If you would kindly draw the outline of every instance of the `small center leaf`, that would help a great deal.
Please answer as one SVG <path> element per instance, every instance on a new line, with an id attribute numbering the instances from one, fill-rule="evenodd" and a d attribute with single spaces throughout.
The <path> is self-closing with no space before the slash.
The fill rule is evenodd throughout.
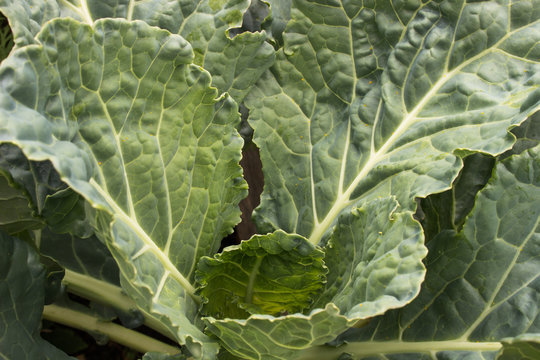
<path id="1" fill-rule="evenodd" d="M 212 258 L 204 257 L 200 260 L 196 277 L 199 285 L 199 293 L 204 298 L 203 312 L 207 315 L 219 318 L 246 318 L 251 314 L 260 314 L 279 315 L 300 312 L 310 306 L 314 298 L 322 289 L 326 281 L 327 269 L 324 264 L 322 250 L 301 236 L 289 234 L 281 231 L 265 235 L 256 235 L 238 245 L 229 247 Z"/>

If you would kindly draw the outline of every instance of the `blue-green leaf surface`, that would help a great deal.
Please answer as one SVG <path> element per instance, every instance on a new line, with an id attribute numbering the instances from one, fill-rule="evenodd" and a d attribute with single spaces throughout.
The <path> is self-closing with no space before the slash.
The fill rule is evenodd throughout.
<path id="1" fill-rule="evenodd" d="M 39 334 L 45 294 L 45 271 L 39 260 L 39 256 L 29 245 L 0 231 L 0 299 L 0 358 L 8 360 L 57 360 L 72 359 L 41 338 Z"/>
<path id="2" fill-rule="evenodd" d="M 182 36 L 191 44 L 195 54 L 194 63 L 202 66 L 213 74 L 212 85 L 218 88 L 220 92 L 229 92 L 236 101 L 241 102 L 251 87 L 272 63 L 274 58 L 273 48 L 265 42 L 267 36 L 263 33 L 245 33 L 230 39 L 227 34 L 229 28 L 239 27 L 242 23 L 242 17 L 248 8 L 250 2 L 246 0 L 200 0 L 196 1 L 188 0 L 173 1 L 169 0 L 43 0 L 22 1 L 0 0 L 0 8 L 7 16 L 13 29 L 16 46 L 22 46 L 37 42 L 34 38 L 47 21 L 59 17 L 70 17 L 88 24 L 103 18 L 121 18 L 129 20 L 140 20 Z"/>
<path id="3" fill-rule="evenodd" d="M 132 0 L 112 1 L 94 1 L 88 1 L 88 7 L 90 18 L 94 19 L 108 17 L 121 17 L 131 20 L 142 20 L 151 25 L 159 27 L 181 35 L 192 45 L 195 55 L 194 62 L 208 70 L 213 75 L 212 84 L 222 92 L 228 91 L 234 99 L 239 102 L 243 100 L 250 88 L 260 76 L 273 62 L 274 52 L 270 45 L 265 43 L 266 35 L 262 33 L 244 33 L 231 40 L 227 35 L 227 30 L 242 25 L 242 17 L 248 8 L 250 2 L 246 0 L 199 0 L 195 1 L 189 0 L 174 1 L 166 0 L 136 1 Z"/>
<path id="4" fill-rule="evenodd" d="M 359 201 L 394 195 L 403 209 L 414 209 L 414 198 L 448 189 L 463 164 L 453 151 L 463 149 L 498 154 L 510 148 L 514 138 L 507 130 L 523 121 L 539 107 L 540 57 L 537 44 L 540 32 L 538 0 L 517 2 L 503 1 L 466 2 L 462 1 L 397 2 L 393 1 L 353 2 L 295 0 L 292 5 L 290 21 L 284 33 L 284 49 L 278 53 L 275 65 L 262 78 L 247 99 L 255 141 L 259 145 L 265 174 L 265 189 L 256 217 L 260 230 L 266 231 L 277 228 L 307 236 L 314 244 L 328 237 L 340 214 L 347 211 Z"/>
<path id="5" fill-rule="evenodd" d="M 200 293 L 205 299 L 204 311 L 206 315 L 222 318 L 245 318 L 249 313 L 277 315 L 300 312 L 311 305 L 316 294 L 323 289 L 327 270 L 323 262 L 324 253 L 301 236 L 286 234 L 280 230 L 268 235 L 256 235 L 238 245 L 225 248 L 222 253 L 216 254 L 214 258 L 206 257 L 201 258 L 198 267 L 197 280 L 200 284 Z"/>
<path id="6" fill-rule="evenodd" d="M 17 144 L 31 161 L 50 160 L 66 182 L 95 208 L 95 231 L 108 246 L 120 267 L 123 287 L 146 312 L 157 318 L 175 333 L 180 343 L 187 344 L 194 356 L 211 359 L 217 352 L 217 346 L 193 324 L 197 316 L 197 297 L 191 284 L 199 256 L 212 254 L 218 249 L 221 238 L 239 221 L 238 203 L 246 194 L 238 163 L 243 142 L 233 127 L 240 121 L 236 104 L 227 96 L 217 99 L 217 90 L 210 88 L 210 75 L 193 64 L 193 51 L 183 38 L 140 22 L 129 22 L 119 19 L 98 20 L 92 27 L 67 19 L 51 21 L 40 34 L 38 45 L 24 47 L 3 62 L 0 75 L 3 80 L 0 97 L 3 104 L 0 126 L 0 139 Z"/>
<path id="7" fill-rule="evenodd" d="M 540 146 L 498 163 L 493 179 L 479 194 L 474 208 L 459 235 L 451 231 L 444 231 L 428 243 L 429 252 L 426 259 L 427 275 L 419 296 L 402 310 L 393 310 L 374 320 L 366 328 L 349 330 L 340 340 L 350 342 L 339 349 L 343 352 L 354 354 L 353 359 L 471 359 L 494 359 L 503 342 L 513 342 L 505 338 L 514 338 L 524 334 L 537 334 L 540 330 L 540 259 L 538 250 L 540 246 Z"/>

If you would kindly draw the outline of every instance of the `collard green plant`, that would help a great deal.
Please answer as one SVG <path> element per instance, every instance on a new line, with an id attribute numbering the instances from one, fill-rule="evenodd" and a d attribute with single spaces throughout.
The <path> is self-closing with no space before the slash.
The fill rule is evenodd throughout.
<path id="1" fill-rule="evenodd" d="M 0 66 L 0 180 L 1 294 L 8 302 L 0 308 L 0 354 L 8 359 L 69 357 L 39 337 L 39 316 L 110 338 L 145 354 L 143 359 L 410 359 L 537 358 L 540 329 L 538 258 L 540 206 L 539 120 L 533 114 L 540 109 L 540 1 L 393 1 L 273 0 L 267 1 L 228 0 L 0 1 L 0 9 L 9 21 L 15 46 Z M 255 144 L 260 148 L 265 187 L 254 217 L 260 233 L 218 253 L 222 240 L 240 220 L 239 202 L 248 194 L 241 168 L 240 105 L 246 106 Z M 171 345 L 130 329 L 143 324 L 171 339 Z M 90 308 L 67 300 L 66 291 L 90 301 Z M 109 321 L 117 316 L 123 325 Z"/>

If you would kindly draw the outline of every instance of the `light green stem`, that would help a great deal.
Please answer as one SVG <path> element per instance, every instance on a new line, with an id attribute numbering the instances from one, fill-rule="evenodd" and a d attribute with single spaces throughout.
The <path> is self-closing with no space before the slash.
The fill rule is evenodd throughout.
<path id="1" fill-rule="evenodd" d="M 179 348 L 166 344 L 155 339 L 111 322 L 105 322 L 85 313 L 52 304 L 54 305 L 45 305 L 43 313 L 43 318 L 81 330 L 95 332 L 106 335 L 110 340 L 135 350 L 143 353 L 151 351 L 166 353 L 172 355 L 180 353 Z"/>
<path id="2" fill-rule="evenodd" d="M 305 360 L 320 359 L 331 360 L 338 359 L 341 354 L 346 353 L 351 354 L 353 359 L 380 355 L 404 353 L 415 354 L 421 353 L 428 354 L 433 352 L 446 351 L 499 351 L 503 345 L 499 342 L 486 342 L 454 341 L 450 340 L 448 341 L 407 342 L 400 341 L 360 342 L 352 342 L 339 347 L 319 346 L 313 347 L 305 350 L 299 360 Z"/>
<path id="3" fill-rule="evenodd" d="M 95 278 L 66 269 L 63 281 L 69 292 L 87 299 L 93 301 L 110 306 L 121 311 L 128 313 L 134 310 L 140 310 L 144 317 L 144 324 L 175 341 L 177 340 L 168 328 L 145 312 L 141 311 L 133 301 L 125 294 L 121 288 L 112 284 L 99 280 Z"/>

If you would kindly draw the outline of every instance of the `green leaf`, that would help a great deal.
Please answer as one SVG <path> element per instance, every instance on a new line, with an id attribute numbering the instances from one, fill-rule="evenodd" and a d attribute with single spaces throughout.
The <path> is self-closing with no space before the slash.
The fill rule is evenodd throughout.
<path id="1" fill-rule="evenodd" d="M 497 360 L 512 360 L 516 359 L 529 360 L 534 360 L 540 358 L 540 334 L 524 334 L 515 338 L 503 339 L 503 348 L 497 357 Z"/>
<path id="2" fill-rule="evenodd" d="M 0 230 L 10 234 L 14 234 L 29 230 L 33 230 L 38 229 L 44 226 L 43 220 L 36 215 L 28 195 L 26 191 L 14 182 L 10 175 L 0 170 Z"/>
<path id="3" fill-rule="evenodd" d="M 246 0 L 183 0 L 179 1 L 159 0 L 141 2 L 123 1 L 126 5 L 122 6 L 104 6 L 102 1 L 89 1 L 90 14 L 93 19 L 104 17 L 124 17 L 129 20 L 142 20 L 153 26 L 157 26 L 182 36 L 192 45 L 195 55 L 194 63 L 202 66 L 213 75 L 212 84 L 221 92 L 228 92 L 237 102 L 241 102 L 251 87 L 268 67 L 273 63 L 274 55 L 273 48 L 265 42 L 267 36 L 263 33 L 245 33 L 231 39 L 226 35 L 229 29 L 241 26 L 243 14 L 247 11 L 250 1 Z"/>
<path id="4" fill-rule="evenodd" d="M 29 245 L 18 239 L 11 237 L 0 231 L 0 298 L 2 299 L 0 307 L 0 356 L 4 359 L 20 359 L 37 360 L 46 359 L 55 360 L 72 359 L 42 339 L 39 334 L 41 317 L 44 305 L 45 271 L 39 261 L 39 257 Z"/>
<path id="5" fill-rule="evenodd" d="M 342 215 L 325 249 L 325 262 L 329 269 L 327 285 L 325 291 L 316 305 L 322 307 L 329 302 L 336 304 L 342 314 L 352 321 L 369 318 L 381 314 L 390 309 L 402 307 L 416 297 L 425 275 L 425 269 L 422 263 L 427 251 L 423 244 L 422 230 L 419 224 L 413 220 L 411 213 L 397 213 L 398 204 L 392 197 L 372 201 L 360 208 L 354 209 L 351 213 Z"/>
<path id="6" fill-rule="evenodd" d="M 253 315 L 245 320 L 239 320 L 231 319 L 219 320 L 209 317 L 205 319 L 209 330 L 220 338 L 222 345 L 233 354 L 243 359 L 270 359 L 274 360 L 281 359 L 286 360 L 295 358 L 302 350 L 318 344 L 322 344 L 331 340 L 338 334 L 351 325 L 345 317 L 339 315 L 339 309 L 332 304 L 328 304 L 325 309 L 316 309 L 308 315 L 295 314 L 276 318 L 269 315 Z"/>
<path id="7" fill-rule="evenodd" d="M 212 85 L 216 87 L 222 92 L 227 92 L 238 102 L 243 101 L 245 97 L 259 78 L 264 72 L 273 63 L 275 55 L 273 48 L 265 42 L 266 36 L 262 33 L 252 33 L 246 32 L 236 36 L 231 41 L 224 32 L 218 32 L 208 44 L 208 51 L 205 56 L 202 66 L 210 72 L 213 80 Z"/>
<path id="8" fill-rule="evenodd" d="M 540 55 L 536 46 L 539 32 L 538 13 L 531 10 L 540 7 L 539 1 L 511 3 L 450 1 L 432 2 L 406 2 L 379 1 L 367 3 L 331 2 L 323 4 L 305 0 L 295 0 L 292 5 L 290 21 L 284 33 L 284 47 L 272 68 L 264 74 L 246 100 L 254 130 L 254 142 L 259 146 L 265 174 L 265 187 L 260 206 L 255 215 L 260 231 L 278 229 L 302 235 L 317 243 L 329 236 L 340 214 L 347 212 L 360 201 L 394 195 L 403 209 L 415 210 L 415 198 L 448 189 L 462 167 L 462 161 L 454 152 L 458 150 L 478 151 L 495 155 L 510 148 L 515 140 L 507 129 L 519 124 L 539 108 L 540 92 L 536 91 L 539 83 Z"/>
<path id="9" fill-rule="evenodd" d="M 416 215 L 420 218 L 426 234 L 427 242 L 442 230 L 449 229 L 460 231 L 466 217 L 472 209 L 477 192 L 482 189 L 490 178 L 495 159 L 490 156 L 479 153 L 467 156 L 464 160 L 464 166 L 458 177 L 454 182 L 450 190 L 437 194 L 433 194 L 420 201 L 421 206 Z M 536 146 L 540 140 L 540 113 L 536 112 L 518 127 L 512 129 L 512 133 L 518 138 L 512 149 L 500 155 L 497 159 L 504 159 L 514 154 L 518 154 L 529 148 Z"/>
<path id="10" fill-rule="evenodd" d="M 213 258 L 203 257 L 199 262 L 197 280 L 201 285 L 200 294 L 206 299 L 203 309 L 206 314 L 219 318 L 229 317 L 234 318 L 244 318 L 250 314 L 265 314 L 276 315 L 300 312 L 312 304 L 313 297 L 324 287 L 326 269 L 323 263 L 323 252 L 301 236 L 286 234 L 280 230 L 268 235 L 256 235 L 237 246 L 230 246 Z"/>
<path id="11" fill-rule="evenodd" d="M 444 231 L 428 243 L 429 252 L 426 259 L 427 275 L 419 296 L 410 304 L 399 310 L 393 310 L 374 320 L 366 328 L 349 330 L 338 342 L 349 342 L 339 350 L 356 355 L 354 359 L 371 359 L 375 356 L 381 357 L 393 353 L 392 358 L 397 360 L 414 358 L 449 359 L 459 358 L 478 359 L 495 356 L 505 338 L 512 338 L 525 334 L 540 333 L 540 282 L 538 249 L 540 245 L 540 146 L 498 163 L 494 176 L 485 188 L 479 192 L 477 201 L 461 232 Z"/>
<path id="12" fill-rule="evenodd" d="M 66 183 L 85 198 L 95 210 L 94 225 L 96 233 L 108 246 L 120 268 L 122 286 L 144 311 L 160 321 L 174 333 L 181 344 L 187 344 L 194 357 L 211 358 L 217 353 L 217 346 L 195 324 L 198 299 L 191 284 L 196 264 L 201 256 L 213 254 L 219 247 L 220 241 L 239 220 L 238 202 L 247 194 L 239 165 L 242 141 L 234 129 L 240 120 L 235 103 L 225 95 L 217 100 L 217 91 L 210 87 L 210 74 L 192 64 L 193 54 L 188 43 L 180 37 L 139 22 L 129 22 L 119 19 L 96 20 L 93 27 L 68 19 L 50 21 L 39 35 L 40 44 L 22 48 L 3 62 L 0 72 L 2 78 L 0 134 L 3 140 L 17 144 L 31 161 L 50 160 Z"/>
<path id="13" fill-rule="evenodd" d="M 16 2 L 0 0 L 0 9 L 5 13 L 14 29 L 16 45 L 20 46 L 36 43 L 35 36 L 48 20 L 59 17 L 70 17 L 91 25 L 98 19 L 111 18 L 121 18 L 129 20 L 140 20 L 182 36 L 189 41 L 195 52 L 194 63 L 202 66 L 214 75 L 212 85 L 218 88 L 220 92 L 228 92 L 236 101 L 241 102 L 251 87 L 266 69 L 273 63 L 274 53 L 272 46 L 266 43 L 266 35 L 262 33 L 245 33 L 232 39 L 227 36 L 228 30 L 242 25 L 242 16 L 247 10 L 250 2 L 246 0 L 183 0 L 179 1 L 161 0 L 140 1 L 126 0 L 79 0 L 75 1 L 53 0 L 33 0 L 29 2 Z"/>

